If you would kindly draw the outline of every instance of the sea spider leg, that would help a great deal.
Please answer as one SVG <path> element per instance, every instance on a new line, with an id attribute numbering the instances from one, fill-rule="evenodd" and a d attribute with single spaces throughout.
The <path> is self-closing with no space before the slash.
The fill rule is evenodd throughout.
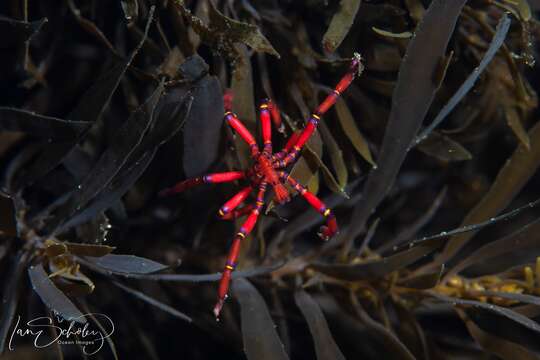
<path id="1" fill-rule="evenodd" d="M 226 121 L 240 136 L 245 142 L 249 145 L 252 157 L 258 156 L 259 150 L 256 142 L 253 136 L 245 126 L 232 111 L 227 111 L 224 116 Z"/>
<path id="2" fill-rule="evenodd" d="M 225 266 L 220 280 L 218 292 L 218 299 L 213 311 L 216 319 L 219 319 L 219 315 L 223 306 L 224 302 L 227 297 L 232 272 L 234 271 L 239 253 L 242 239 L 251 233 L 256 223 L 264 202 L 264 197 L 267 187 L 267 183 L 263 181 L 260 183 L 255 206 L 246 220 L 233 240 Z"/>
<path id="3" fill-rule="evenodd" d="M 278 167 L 285 167 L 285 163 L 284 163 L 283 159 L 291 150 L 298 140 L 300 135 L 300 131 L 296 131 L 292 133 L 292 134 L 285 145 L 283 149 L 279 152 L 274 154 L 275 165 Z"/>
<path id="4" fill-rule="evenodd" d="M 178 183 L 172 187 L 162 190 L 159 194 L 159 196 L 166 196 L 182 192 L 192 187 L 205 183 L 220 183 L 231 182 L 237 180 L 242 179 L 246 177 L 246 173 L 243 171 L 233 171 L 229 172 L 224 172 L 208 174 L 203 176 L 198 177 L 185 180 Z"/>
<path id="5" fill-rule="evenodd" d="M 323 201 L 316 196 L 299 183 L 294 178 L 290 177 L 287 173 L 282 171 L 280 173 L 280 177 L 284 182 L 288 182 L 299 194 L 303 196 L 306 201 L 317 211 L 326 218 L 326 226 L 322 226 L 318 234 L 323 240 L 328 240 L 332 237 L 338 232 L 338 228 L 336 219 L 333 213 L 330 208 L 327 208 Z"/>
<path id="6" fill-rule="evenodd" d="M 253 188 L 252 186 L 247 186 L 240 191 L 236 194 L 221 207 L 219 211 L 219 216 L 223 218 L 226 215 L 237 208 L 240 204 L 244 202 L 251 192 L 252 192 Z"/>
<path id="7" fill-rule="evenodd" d="M 224 220 L 233 220 L 244 216 L 247 215 L 254 209 L 255 205 L 251 204 L 250 204 L 238 209 L 239 208 L 230 211 L 230 212 L 221 217 Z"/>
<path id="8" fill-rule="evenodd" d="M 264 100 L 260 106 L 260 119 L 262 128 L 263 144 L 263 152 L 267 155 L 272 155 L 272 132 L 271 121 L 270 117 L 271 117 L 269 109 L 268 100 Z"/>
<path id="9" fill-rule="evenodd" d="M 280 162 L 284 167 L 287 166 L 295 161 L 300 151 L 312 135 L 316 128 L 320 119 L 328 110 L 331 107 L 335 104 L 341 93 L 348 88 L 356 76 L 362 72 L 364 68 L 362 64 L 360 55 L 355 53 L 348 72 L 344 75 L 334 89 L 316 109 L 310 117 L 307 123 L 299 137 L 296 143 L 288 153 L 284 156 L 283 161 Z"/>

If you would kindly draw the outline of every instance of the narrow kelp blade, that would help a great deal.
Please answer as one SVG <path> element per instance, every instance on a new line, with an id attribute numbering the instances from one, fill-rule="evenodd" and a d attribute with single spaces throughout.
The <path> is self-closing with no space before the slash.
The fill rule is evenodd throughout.
<path id="1" fill-rule="evenodd" d="M 324 274 L 340 279 L 351 281 L 379 278 L 384 276 L 394 271 L 402 269 L 424 257 L 430 254 L 441 246 L 445 242 L 445 238 L 437 238 L 414 245 L 405 250 L 381 259 L 371 260 L 356 264 L 335 264 L 315 263 L 311 264 L 312 268 Z"/>
<path id="2" fill-rule="evenodd" d="M 275 326 L 265 301 L 254 286 L 248 280 L 242 279 L 235 279 L 232 284 L 233 296 L 239 301 L 241 312 L 241 324 L 245 354 L 249 360 L 285 360 L 289 358 L 284 349 L 284 347 L 276 331 Z"/>
<path id="3" fill-rule="evenodd" d="M 357 125 L 354 117 L 350 110 L 347 106 L 343 99 L 338 99 L 335 105 L 337 116 L 341 126 L 344 132 L 347 136 L 355 149 L 358 153 L 361 156 L 374 167 L 377 167 L 372 157 L 368 142 L 363 135 Z"/>
<path id="4" fill-rule="evenodd" d="M 34 136 L 51 140 L 62 139 L 72 139 L 80 134 L 88 127 L 89 123 L 82 121 L 71 121 L 58 118 L 41 115 L 34 112 L 25 110 L 5 107 L 0 107 L 0 131 L 5 131 L 22 132 Z"/>
<path id="5" fill-rule="evenodd" d="M 427 138 L 418 145 L 417 149 L 428 155 L 445 162 L 459 161 L 472 160 L 472 154 L 459 143 L 453 140 L 449 137 L 433 130 Z"/>
<path id="6" fill-rule="evenodd" d="M 39 20 L 31 22 L 22 21 L 14 19 L 1 15 L 0 16 L 0 32 L 2 35 L 2 42 L 0 42 L 0 48 L 7 48 L 31 39 L 35 34 L 39 32 L 43 25 L 49 21 L 46 17 Z"/>
<path id="7" fill-rule="evenodd" d="M 192 322 L 192 319 L 187 315 L 175 309 L 170 306 L 155 299 L 137 290 L 115 281 L 112 283 L 124 291 L 141 300 L 165 312 L 174 317 L 188 322 Z"/>
<path id="8" fill-rule="evenodd" d="M 414 143 L 418 144 L 425 140 L 433 130 L 441 124 L 447 116 L 455 107 L 468 93 L 472 88 L 482 73 L 494 57 L 497 52 L 503 44 L 511 24 L 511 20 L 507 15 L 503 13 L 501 18 L 498 23 L 496 32 L 487 50 L 479 64 L 441 110 L 432 123 L 417 136 Z"/>
<path id="9" fill-rule="evenodd" d="M 346 245 L 343 252 L 347 253 L 357 235 L 364 230 L 366 221 L 391 188 L 406 156 L 409 148 L 425 116 L 437 90 L 437 85 L 433 81 L 433 75 L 439 65 L 440 59 L 444 57 L 447 46 L 454 29 L 465 0 L 433 0 L 408 45 L 405 56 L 400 66 L 397 83 L 392 98 L 392 107 L 380 152 L 377 161 L 378 167 L 371 172 L 367 180 L 364 190 L 364 199 L 358 203 L 353 212 L 354 225 L 349 227 L 344 234 L 342 242 Z"/>
<path id="10" fill-rule="evenodd" d="M 486 290 L 481 292 L 481 294 L 486 296 L 510 300 L 521 303 L 526 304 L 530 304 L 540 306 L 540 297 L 532 295 L 517 293 L 504 292 L 496 291 L 490 291 Z M 480 294 L 480 292 L 474 292 L 473 290 L 472 294 Z"/>
<path id="11" fill-rule="evenodd" d="M 323 37 L 322 44 L 325 49 L 330 52 L 334 52 L 339 46 L 345 38 L 352 26 L 361 3 L 361 0 L 341 0 L 339 4 L 337 12 L 333 16 L 329 26 Z"/>
<path id="12" fill-rule="evenodd" d="M 99 194 L 113 179 L 124 165 L 132 153 L 141 142 L 151 123 L 153 116 L 153 110 L 163 90 L 163 86 L 159 86 L 149 98 L 146 102 L 139 106 L 122 125 L 116 132 L 114 139 L 105 150 L 81 183 L 74 190 L 71 194 L 69 199 L 55 211 L 52 218 L 46 221 L 45 232 L 53 234 L 61 224 L 69 220 L 76 212 L 85 207 L 85 205 Z"/>
<path id="13" fill-rule="evenodd" d="M 348 180 L 348 173 L 347 166 L 343 157 L 343 153 L 335 138 L 330 131 L 324 121 L 319 124 L 319 130 L 324 143 L 326 145 L 331 162 L 333 168 L 336 175 L 337 184 L 342 193 L 344 189 L 347 184 Z"/>
<path id="14" fill-rule="evenodd" d="M 383 344 L 385 349 L 397 359 L 415 360 L 414 356 L 404 343 L 398 337 L 395 333 L 379 322 L 373 319 L 366 311 L 353 292 L 350 292 L 350 299 L 356 313 L 359 318 L 374 336 Z"/>
<path id="15" fill-rule="evenodd" d="M 74 321 L 84 324 L 88 321 L 80 311 L 66 295 L 59 290 L 49 278 L 47 273 L 45 271 L 42 264 L 39 264 L 28 267 L 28 273 L 33 290 L 37 293 L 43 302 L 53 313 L 58 314 L 68 321 Z"/>
<path id="16" fill-rule="evenodd" d="M 483 262 L 487 262 L 496 257 L 506 254 L 509 250 L 516 251 L 520 249 L 532 248 L 540 243 L 540 218 L 522 227 L 516 231 L 502 238 L 489 243 L 477 249 L 459 261 L 456 265 L 449 269 L 446 277 L 457 274 L 475 264 Z"/>
<path id="17" fill-rule="evenodd" d="M 107 334 L 108 332 L 107 330 L 99 320 L 95 312 L 90 309 L 84 299 L 79 299 L 79 303 L 82 309 L 96 325 L 98 327 L 102 334 Z M 119 360 L 117 352 L 116 346 L 111 337 L 112 336 L 107 336 L 105 340 L 106 340 L 113 356 L 114 360 Z"/>
<path id="18" fill-rule="evenodd" d="M 445 295 L 439 294 L 433 291 L 428 291 L 429 295 L 430 295 L 439 300 L 444 302 L 449 303 L 455 306 L 460 305 L 483 309 L 501 316 L 503 316 L 527 328 L 536 332 L 540 333 L 540 325 L 536 322 L 508 308 L 492 304 L 474 300 L 470 300 L 451 297 Z"/>
<path id="19" fill-rule="evenodd" d="M 540 205 L 540 198 L 525 205 L 498 216 L 477 224 L 466 225 L 449 231 L 444 231 L 440 233 L 411 241 L 407 246 L 411 247 L 425 242 L 430 242 L 437 239 L 441 239 L 463 234 L 476 232 L 484 228 L 498 223 L 502 221 L 506 221 L 520 214 L 526 210 L 535 208 Z M 416 274 L 428 273 L 434 271 L 432 270 L 439 267 L 443 264 L 436 261 L 440 258 L 440 255 L 428 264 L 416 270 Z M 402 248 L 405 246 L 400 246 L 397 248 Z"/>
<path id="20" fill-rule="evenodd" d="M 220 280 L 222 275 L 221 273 L 207 274 L 152 274 L 130 273 L 122 271 L 117 271 L 110 268 L 101 267 L 100 265 L 95 262 L 79 257 L 78 262 L 93 271 L 106 275 L 116 275 L 120 277 L 141 280 L 145 280 L 161 282 L 216 282 Z M 255 277 L 270 274 L 284 265 L 284 262 L 280 262 L 272 265 L 256 267 L 244 270 L 238 270 L 232 273 L 231 279 Z"/>
<path id="21" fill-rule="evenodd" d="M 318 360 L 345 360 L 345 358 L 335 342 L 323 313 L 318 304 L 308 293 L 303 290 L 297 290 L 294 295 L 296 304 L 302 313 L 307 322 L 314 342 L 316 355 Z"/>
<path id="22" fill-rule="evenodd" d="M 107 107 L 121 80 L 137 54 L 146 40 L 151 23 L 153 19 L 154 7 L 151 7 L 143 38 L 132 52 L 126 61 L 118 65 L 98 79 L 94 85 L 87 91 L 73 111 L 66 117 L 71 120 L 88 122 L 89 126 L 80 135 L 68 141 L 50 146 L 30 165 L 29 164 L 19 179 L 19 188 L 30 185 L 35 181 L 45 175 L 57 166 L 69 155 L 71 151 L 85 136 L 92 126 L 98 126 L 104 112 Z"/>
<path id="23" fill-rule="evenodd" d="M 125 255 L 110 254 L 100 257 L 90 257 L 84 258 L 89 262 L 96 265 L 100 268 L 114 272 L 134 274 L 149 274 L 164 270 L 168 268 L 168 266 L 149 259 L 144 258 L 132 255 Z"/>

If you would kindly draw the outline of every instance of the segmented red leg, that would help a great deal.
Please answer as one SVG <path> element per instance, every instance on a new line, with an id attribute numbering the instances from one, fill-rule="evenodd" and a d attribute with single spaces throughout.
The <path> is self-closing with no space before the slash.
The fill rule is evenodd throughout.
<path id="1" fill-rule="evenodd" d="M 287 181 L 312 207 L 326 218 L 326 226 L 322 226 L 318 234 L 323 240 L 328 240 L 332 237 L 338 232 L 338 228 L 336 219 L 331 209 L 327 208 L 323 201 L 313 194 L 300 184 L 295 179 L 291 177 L 285 172 L 280 172 L 280 177 L 283 181 Z"/>
<path id="2" fill-rule="evenodd" d="M 190 179 L 185 180 L 178 183 L 172 187 L 165 189 L 159 192 L 159 196 L 166 196 L 182 192 L 192 187 L 205 183 L 218 183 L 231 182 L 237 180 L 242 179 L 246 177 L 245 171 L 233 171 L 229 172 L 214 173 Z"/>
<path id="3" fill-rule="evenodd" d="M 226 121 L 240 136 L 250 147 L 251 155 L 254 157 L 259 154 L 259 150 L 256 142 L 253 136 L 245 126 L 238 118 L 235 114 L 230 111 L 227 111 L 224 116 Z"/>
<path id="4" fill-rule="evenodd" d="M 262 128 L 263 142 L 263 152 L 268 155 L 272 155 L 272 138 L 271 117 L 268 104 L 269 100 L 264 100 L 260 106 L 260 119 Z"/>
<path id="5" fill-rule="evenodd" d="M 218 292 L 218 299 L 213 311 L 216 319 L 219 319 L 219 315 L 223 306 L 224 302 L 227 297 L 232 273 L 235 269 L 237 260 L 240 250 L 241 242 L 245 237 L 251 233 L 256 223 L 264 202 L 264 196 L 267 186 L 267 182 L 262 182 L 259 186 L 259 188 L 256 201 L 255 206 L 235 237 L 231 246 L 227 260 L 220 280 Z"/>
<path id="6" fill-rule="evenodd" d="M 281 163 L 285 167 L 295 161 L 300 151 L 312 135 L 316 128 L 321 117 L 327 112 L 329 108 L 335 104 L 341 93 L 349 87 L 356 75 L 360 74 L 363 70 L 363 66 L 361 63 L 361 56 L 355 53 L 348 72 L 344 75 L 334 89 L 316 109 L 309 119 L 307 123 L 294 146 L 292 148 L 286 155 Z"/>
<path id="7" fill-rule="evenodd" d="M 300 133 L 299 131 L 295 131 L 297 132 L 293 132 L 283 149 L 279 152 L 274 154 L 273 158 L 276 160 L 275 164 L 279 167 L 284 167 L 285 165 L 283 161 L 282 162 L 283 159 L 289 152 L 299 139 Z"/>
<path id="8" fill-rule="evenodd" d="M 230 211 L 230 212 L 221 217 L 224 220 L 233 220 L 249 214 L 254 208 L 255 207 L 253 204 L 249 204 L 239 209 L 238 208 Z"/>
<path id="9" fill-rule="evenodd" d="M 236 194 L 221 207 L 219 211 L 219 216 L 223 218 L 226 215 L 237 208 L 240 204 L 244 202 L 245 200 L 253 190 L 252 186 L 247 186 Z"/>

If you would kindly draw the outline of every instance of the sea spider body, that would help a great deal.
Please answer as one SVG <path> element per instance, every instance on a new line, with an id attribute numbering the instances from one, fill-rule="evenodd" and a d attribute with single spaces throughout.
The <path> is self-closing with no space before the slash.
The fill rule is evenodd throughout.
<path id="1" fill-rule="evenodd" d="M 278 152 L 273 153 L 272 136 L 272 121 L 280 133 L 284 131 L 281 121 L 280 112 L 271 100 L 264 100 L 260 106 L 260 119 L 262 131 L 263 145 L 261 150 L 253 136 L 231 110 L 231 94 L 226 94 L 224 100 L 226 110 L 224 120 L 249 146 L 253 163 L 247 170 L 216 173 L 182 181 L 171 188 L 162 191 L 160 195 L 166 195 L 181 192 L 191 187 L 205 183 L 217 183 L 230 182 L 238 180 L 247 180 L 250 184 L 242 189 L 222 206 L 219 211 L 219 216 L 224 219 L 236 219 L 247 215 L 246 219 L 234 238 L 229 253 L 221 278 L 218 291 L 218 300 L 214 308 L 214 315 L 218 318 L 228 292 L 231 276 L 236 266 L 242 240 L 251 233 L 264 206 L 267 189 L 273 190 L 275 201 L 280 204 L 290 201 L 290 194 L 285 184 L 287 184 L 299 194 L 317 211 L 326 218 L 326 223 L 319 232 L 320 237 L 327 240 L 337 233 L 338 227 L 334 214 L 322 201 L 300 184 L 286 172 L 287 167 L 295 163 L 302 149 L 314 132 L 321 118 L 336 101 L 340 95 L 363 69 L 360 55 L 355 54 L 348 71 L 342 78 L 335 88 L 315 110 L 302 130 L 291 135 L 283 149 Z M 243 205 L 254 190 L 256 195 L 253 203 Z"/>

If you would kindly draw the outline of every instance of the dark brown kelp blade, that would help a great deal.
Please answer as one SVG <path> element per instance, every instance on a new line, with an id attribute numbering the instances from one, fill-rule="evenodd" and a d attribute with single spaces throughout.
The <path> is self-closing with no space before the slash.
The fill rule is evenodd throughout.
<path id="1" fill-rule="evenodd" d="M 151 123 L 153 110 L 163 90 L 163 86 L 158 86 L 150 98 L 132 113 L 130 116 L 117 131 L 114 137 L 115 139 L 103 153 L 99 159 L 87 175 L 80 185 L 76 187 L 68 200 L 56 210 L 51 219 L 47 221 L 45 229 L 46 233 L 54 233 L 62 223 L 66 222 L 78 211 L 85 207 L 85 205 L 105 189 L 126 162 L 131 154 L 141 142 Z"/>
<path id="2" fill-rule="evenodd" d="M 183 166 L 186 177 L 198 176 L 206 172 L 212 163 L 215 162 L 218 156 L 218 149 L 222 132 L 223 115 L 224 111 L 222 92 L 219 83 L 218 78 L 203 73 L 195 78 L 193 94 L 194 99 L 191 105 L 191 109 L 189 114 L 185 121 L 183 142 L 184 158 Z M 191 68 L 203 68 L 207 71 L 208 67 L 202 58 L 196 54 L 181 65 L 180 70 L 183 73 L 192 73 Z M 171 92 L 174 100 L 175 93 Z"/>
<path id="3" fill-rule="evenodd" d="M 469 317 L 472 320 L 482 329 L 498 337 L 524 346 L 528 349 L 537 353 L 540 351 L 540 346 L 538 342 L 539 335 L 537 331 L 531 329 L 516 321 L 515 320 L 485 308 L 476 308 L 468 306 L 463 308 L 463 309 Z"/>
<path id="4" fill-rule="evenodd" d="M 518 359 L 529 360 L 540 360 L 540 355 L 534 353 L 525 347 L 513 342 L 501 338 L 481 329 L 480 327 L 471 320 L 463 310 L 457 309 L 458 314 L 464 322 L 470 334 L 481 347 L 486 351 L 506 360 Z"/>
<path id="5" fill-rule="evenodd" d="M 249 360 L 285 360 L 289 358 L 277 333 L 265 301 L 256 289 L 248 280 L 242 279 L 235 279 L 232 284 L 233 295 L 240 304 L 241 314 L 241 324 L 245 354 Z"/>
<path id="6" fill-rule="evenodd" d="M 428 110 L 438 86 L 433 81 L 433 76 L 439 64 L 440 59 L 444 57 L 447 46 L 454 29 L 465 0 L 433 0 L 415 31 L 415 35 L 409 42 L 405 56 L 400 66 L 397 83 L 392 96 L 392 107 L 380 152 L 377 161 L 378 167 L 370 173 L 363 192 L 364 196 L 363 200 L 358 203 L 353 212 L 354 225 L 349 227 L 344 234 L 343 241 L 346 245 L 345 252 L 349 250 L 356 236 L 364 230 L 365 224 L 372 212 L 379 204 L 393 185 L 398 172 L 406 156 L 408 150 Z"/>
<path id="7" fill-rule="evenodd" d="M 444 121 L 447 116 L 466 95 L 474 85 L 481 74 L 485 69 L 503 44 L 510 26 L 511 20 L 504 12 L 503 15 L 499 21 L 496 32 L 492 40 L 488 49 L 484 55 L 480 63 L 469 76 L 443 108 L 429 126 L 419 134 L 415 140 L 415 144 L 418 144 L 426 139 L 431 132 Z"/>
<path id="8" fill-rule="evenodd" d="M 34 136 L 52 140 L 63 139 L 72 139 L 80 134 L 88 127 L 89 123 L 81 121 L 71 121 L 42 115 L 26 110 L 12 108 L 0 107 L 0 131 L 9 131 L 22 132 Z"/>
<path id="9" fill-rule="evenodd" d="M 318 360 L 345 360 L 345 358 L 335 342 L 329 329 L 328 324 L 321 309 L 317 303 L 308 293 L 303 290 L 299 290 L 295 292 L 295 300 L 296 304 L 301 311 L 308 324 L 314 342 L 316 355 Z"/>
<path id="10" fill-rule="evenodd" d="M 153 19 L 154 7 L 151 7 L 143 38 L 132 52 L 128 59 L 105 74 L 87 91 L 73 111 L 66 117 L 71 120 L 88 122 L 89 126 L 83 133 L 70 141 L 49 146 L 25 171 L 19 180 L 19 187 L 29 185 L 46 174 L 57 166 L 69 155 L 71 151 L 84 137 L 91 126 L 95 126 L 100 120 L 104 112 L 126 71 L 146 40 L 150 25 Z"/>
<path id="11" fill-rule="evenodd" d="M 41 28 L 48 21 L 46 17 L 36 21 L 30 22 L 21 21 L 0 15 L 0 34 L 2 34 L 2 40 L 0 43 L 0 48 L 7 48 L 31 39 Z"/>
<path id="12" fill-rule="evenodd" d="M 315 263 L 310 266 L 316 270 L 333 277 L 344 280 L 353 281 L 380 278 L 394 271 L 402 269 L 424 257 L 430 254 L 441 246 L 445 242 L 444 238 L 431 239 L 432 240 L 414 245 L 407 249 L 384 258 L 375 260 L 369 260 L 362 263 L 354 264 L 333 264 Z"/>
<path id="13" fill-rule="evenodd" d="M 37 293 L 43 302 L 53 313 L 58 314 L 68 321 L 75 321 L 83 324 L 87 322 L 86 318 L 84 316 L 65 294 L 60 291 L 49 278 L 47 273 L 45 271 L 42 264 L 39 264 L 28 267 L 28 273 L 33 290 Z"/>
<path id="14" fill-rule="evenodd" d="M 152 260 L 132 255 L 123 255 L 109 254 L 102 257 L 96 258 L 89 257 L 84 259 L 101 268 L 115 272 L 134 274 L 149 274 L 164 270 L 168 268 L 168 266 L 159 263 Z"/>

